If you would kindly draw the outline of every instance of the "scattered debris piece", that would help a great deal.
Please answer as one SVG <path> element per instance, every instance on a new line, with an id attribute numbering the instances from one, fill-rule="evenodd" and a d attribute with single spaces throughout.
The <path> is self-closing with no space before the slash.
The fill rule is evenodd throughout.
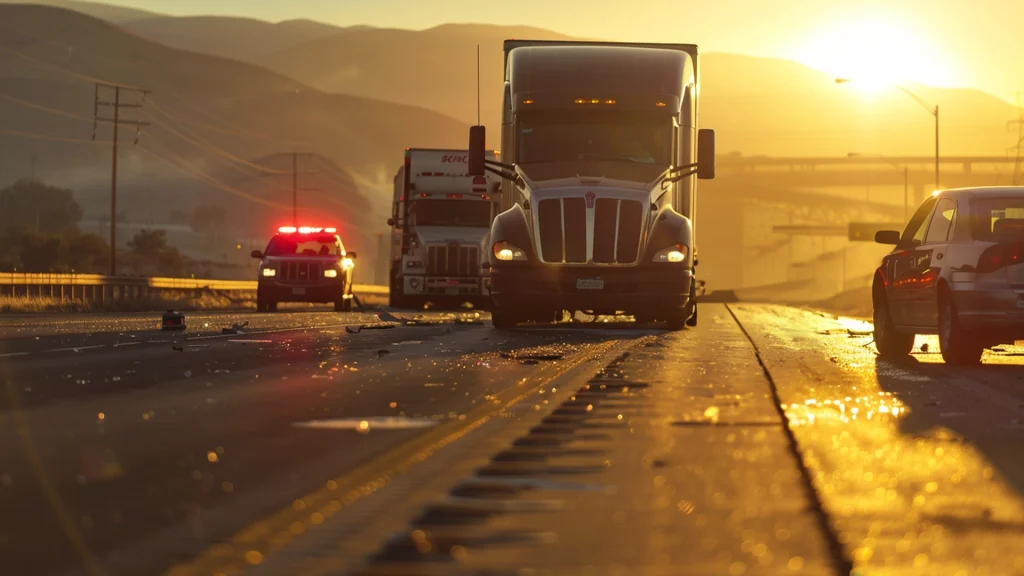
<path id="1" fill-rule="evenodd" d="M 185 317 L 183 313 L 171 310 L 167 310 L 162 317 L 161 330 L 183 330 L 186 328 Z"/>
<path id="2" fill-rule="evenodd" d="M 505 353 L 501 353 L 501 357 L 505 359 L 521 360 L 525 361 L 529 360 L 538 361 L 553 361 L 563 359 L 563 354 L 523 354 L 521 355 L 513 353 L 503 352 Z"/>
<path id="3" fill-rule="evenodd" d="M 223 334 L 240 334 L 244 333 L 244 328 L 248 327 L 250 321 L 246 321 L 241 324 L 235 323 L 229 328 L 223 328 L 221 332 Z"/>
<path id="4" fill-rule="evenodd" d="M 172 349 L 179 352 L 183 352 L 184 350 L 184 348 L 180 346 L 173 346 L 172 344 Z"/>
<path id="5" fill-rule="evenodd" d="M 345 329 L 347 333 L 352 334 L 357 334 L 361 331 L 362 327 L 363 326 L 359 326 L 354 329 L 350 326 L 346 326 Z"/>
<path id="6" fill-rule="evenodd" d="M 379 357 L 380 357 L 387 354 L 390 354 L 390 351 L 386 349 L 381 349 L 377 351 L 378 358 Z"/>

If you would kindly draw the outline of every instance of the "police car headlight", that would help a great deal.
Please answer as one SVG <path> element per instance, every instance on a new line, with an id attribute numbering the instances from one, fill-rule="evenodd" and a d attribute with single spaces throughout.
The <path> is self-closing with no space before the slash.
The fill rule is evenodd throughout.
<path id="1" fill-rule="evenodd" d="M 346 257 L 341 260 L 341 265 L 342 269 L 347 270 L 351 270 L 354 266 L 354 260 L 350 258 Z"/>
<path id="2" fill-rule="evenodd" d="M 276 269 L 272 268 L 263 268 L 262 271 L 262 276 L 265 277 L 272 277 L 276 276 Z"/>
<path id="3" fill-rule="evenodd" d="M 676 245 L 663 249 L 656 253 L 653 259 L 654 262 L 671 263 L 680 263 L 686 260 L 688 253 L 688 247 L 684 244 L 676 244 Z"/>
<path id="4" fill-rule="evenodd" d="M 527 256 L 523 250 L 507 242 L 502 241 L 494 244 L 493 249 L 493 253 L 498 260 L 505 261 L 527 261 Z"/>
<path id="5" fill-rule="evenodd" d="M 327 278 L 336 278 L 338 275 L 338 270 L 334 269 L 325 269 L 323 272 L 324 277 Z"/>

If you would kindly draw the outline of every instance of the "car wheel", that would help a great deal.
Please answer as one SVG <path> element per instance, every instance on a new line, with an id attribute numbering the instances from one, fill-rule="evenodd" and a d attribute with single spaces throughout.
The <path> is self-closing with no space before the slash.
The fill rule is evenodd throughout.
<path id="1" fill-rule="evenodd" d="M 343 298 L 338 300 L 334 301 L 334 312 L 347 312 L 351 310 L 350 300 Z"/>
<path id="2" fill-rule="evenodd" d="M 519 316 L 510 310 L 494 306 L 491 312 L 492 324 L 496 329 L 511 329 L 516 327 L 520 321 Z"/>
<path id="3" fill-rule="evenodd" d="M 944 288 L 940 292 L 938 304 L 939 308 L 939 332 L 940 348 L 943 359 L 947 364 L 956 365 L 976 365 L 980 363 L 985 348 L 977 340 L 976 336 L 967 331 L 960 323 L 952 296 L 948 289 Z"/>
<path id="4" fill-rule="evenodd" d="M 261 313 L 270 311 L 270 303 L 268 298 L 258 292 L 257 295 L 256 311 Z"/>
<path id="5" fill-rule="evenodd" d="M 874 299 L 873 306 L 874 338 L 879 355 L 886 357 L 903 357 L 909 355 L 913 348 L 916 334 L 906 334 L 898 332 L 892 322 L 889 310 L 887 299 L 884 295 L 879 295 Z"/>

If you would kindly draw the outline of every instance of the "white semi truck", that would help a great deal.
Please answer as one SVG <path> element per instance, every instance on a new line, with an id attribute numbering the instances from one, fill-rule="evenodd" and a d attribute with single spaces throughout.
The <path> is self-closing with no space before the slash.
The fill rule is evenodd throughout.
<path id="1" fill-rule="evenodd" d="M 387 222 L 392 229 L 390 261 L 390 305 L 402 308 L 421 308 L 429 304 L 437 308 L 457 308 L 468 303 L 478 309 L 488 309 L 490 304 L 488 271 L 482 264 L 488 261 L 486 240 L 496 209 L 496 199 L 500 194 L 500 178 L 490 174 L 473 177 L 468 175 L 468 152 L 464 150 L 410 149 L 405 150 L 404 163 L 395 176 L 392 215 Z M 486 151 L 483 156 L 492 161 L 498 157 L 495 151 Z"/>
<path id="2" fill-rule="evenodd" d="M 573 310 L 599 314 L 627 313 L 642 321 L 665 321 L 671 330 L 697 323 L 695 216 L 696 179 L 715 177 L 715 133 L 698 128 L 699 69 L 696 45 L 508 40 L 505 44 L 505 72 L 501 163 L 486 159 L 484 127 L 470 129 L 470 175 L 497 174 L 504 180 L 500 211 L 491 226 L 488 251 L 494 326 L 502 329 L 524 321 L 549 321 Z"/>

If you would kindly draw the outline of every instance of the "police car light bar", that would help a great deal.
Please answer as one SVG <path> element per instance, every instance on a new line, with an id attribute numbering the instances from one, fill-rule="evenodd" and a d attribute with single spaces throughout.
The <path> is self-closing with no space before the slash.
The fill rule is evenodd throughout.
<path id="1" fill-rule="evenodd" d="M 301 227 L 287 226 L 283 226 L 278 229 L 279 233 L 291 234 L 296 232 L 303 234 L 319 233 L 323 232 L 332 234 L 337 232 L 337 228 L 333 227 L 313 227 L 305 226 Z"/>

